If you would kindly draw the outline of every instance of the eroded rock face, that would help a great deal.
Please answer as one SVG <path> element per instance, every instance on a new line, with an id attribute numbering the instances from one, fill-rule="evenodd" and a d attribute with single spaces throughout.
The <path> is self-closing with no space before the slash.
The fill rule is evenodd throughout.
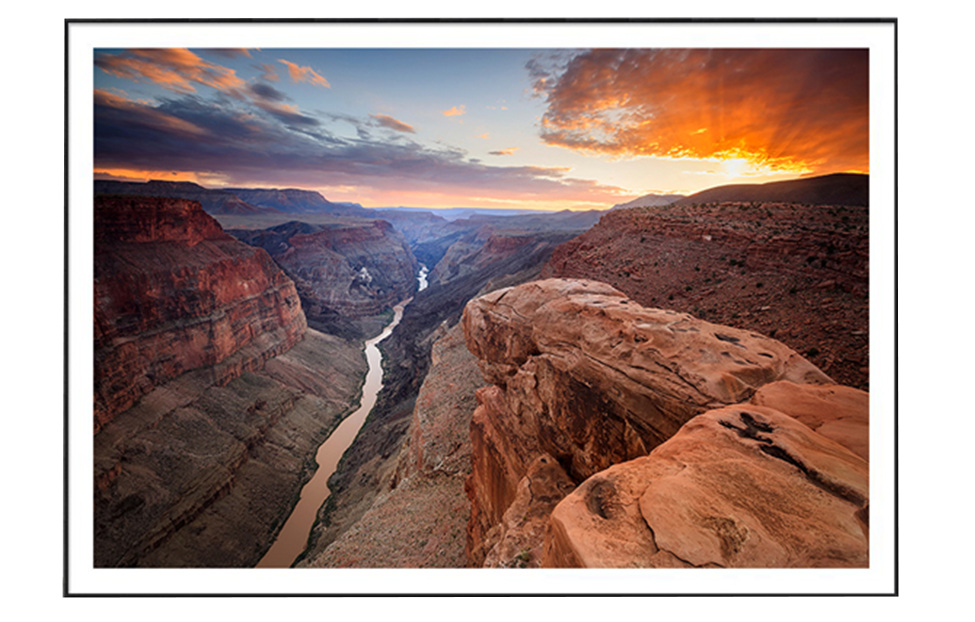
<path id="1" fill-rule="evenodd" d="M 313 326 L 317 317 L 332 314 L 353 318 L 377 315 L 411 295 L 416 288 L 417 263 L 403 237 L 387 222 L 380 220 L 350 220 L 347 224 L 318 225 L 296 222 L 287 223 L 261 231 L 233 230 L 233 235 L 246 243 L 266 249 L 274 259 L 295 282 L 305 310 Z"/>
<path id="2" fill-rule="evenodd" d="M 478 391 L 478 406 L 471 425 L 473 471 L 467 487 L 472 501 L 468 552 L 471 565 L 483 565 L 488 535 L 517 497 L 518 486 L 536 455 L 551 454 L 576 484 L 612 465 L 642 457 L 674 435 L 685 423 L 707 410 L 748 400 L 763 385 L 785 379 L 799 384 L 833 384 L 829 377 L 785 345 L 758 334 L 704 322 L 686 314 L 641 307 L 610 286 L 594 281 L 551 279 L 500 290 L 469 302 L 462 319 L 469 350 L 476 356 L 485 379 L 494 385 Z"/>
<path id="3" fill-rule="evenodd" d="M 712 410 L 691 420 L 673 437 L 645 457 L 611 467 L 585 481 L 553 510 L 543 566 L 603 568 L 630 567 L 704 567 L 777 568 L 868 567 L 868 466 L 866 460 L 774 409 L 746 404 Z"/>
<path id="4" fill-rule="evenodd" d="M 750 403 L 776 409 L 786 414 L 820 434 L 842 445 L 865 460 L 869 461 L 869 394 L 857 389 L 840 385 L 799 385 L 785 380 L 761 387 L 751 398 Z"/>
<path id="5" fill-rule="evenodd" d="M 198 203 L 184 200 L 147 197 L 97 196 L 95 202 L 94 331 L 95 370 L 94 423 L 96 432 L 155 387 L 187 371 L 210 366 L 217 384 L 227 383 L 245 371 L 259 368 L 267 359 L 285 351 L 302 339 L 307 326 L 293 282 L 277 267 L 265 251 L 247 246 L 223 232 L 218 223 L 203 211 Z"/>

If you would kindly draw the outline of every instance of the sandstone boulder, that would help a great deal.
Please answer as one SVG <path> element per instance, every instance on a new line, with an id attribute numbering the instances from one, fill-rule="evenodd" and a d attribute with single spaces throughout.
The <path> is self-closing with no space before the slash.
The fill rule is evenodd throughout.
<path id="1" fill-rule="evenodd" d="M 861 457 L 774 409 L 751 405 L 737 405 L 711 411 L 692 419 L 679 433 L 645 457 L 612 467 L 586 480 L 554 509 L 542 565 L 564 567 L 706 567 L 769 568 L 868 567 L 868 465 Z"/>

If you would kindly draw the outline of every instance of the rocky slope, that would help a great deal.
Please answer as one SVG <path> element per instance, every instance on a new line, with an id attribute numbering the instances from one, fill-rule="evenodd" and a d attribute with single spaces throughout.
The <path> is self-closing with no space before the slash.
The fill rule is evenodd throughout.
<path id="1" fill-rule="evenodd" d="M 320 554 L 304 563 L 308 567 L 339 567 L 456 568 L 465 566 L 466 528 L 470 505 L 464 490 L 464 483 L 471 470 L 469 431 L 471 416 L 475 407 L 474 391 L 484 386 L 474 358 L 467 350 L 461 326 L 457 324 L 453 328 L 438 330 L 439 337 L 432 347 L 430 368 L 419 391 L 407 433 L 399 450 L 383 464 L 389 478 L 389 489 L 380 492 L 364 515 Z"/>
<path id="2" fill-rule="evenodd" d="M 175 199 L 101 196 L 95 200 L 94 328 L 95 376 L 94 410 L 96 431 L 157 386 L 185 372 L 208 366 L 216 384 L 223 384 L 293 346 L 301 339 L 307 326 L 293 282 L 284 275 L 265 252 L 240 243 L 227 234 L 196 203 Z"/>
<path id="3" fill-rule="evenodd" d="M 787 203 L 720 203 L 617 210 L 606 214 L 594 228 L 556 250 L 543 273 L 546 277 L 587 278 L 608 282 L 640 304 L 686 312 L 706 320 L 767 334 L 797 350 L 839 382 L 866 390 L 869 384 L 868 332 L 869 328 L 868 208 Z"/>
<path id="4" fill-rule="evenodd" d="M 374 502 L 394 488 L 399 480 L 396 458 L 412 434 L 411 427 L 417 405 L 417 398 L 430 367 L 432 344 L 458 322 L 465 304 L 480 292 L 535 279 L 554 248 L 574 236 L 574 232 L 534 233 L 535 242 L 529 245 L 514 245 L 510 254 L 471 273 L 442 285 L 435 283 L 415 296 L 393 334 L 380 345 L 383 352 L 384 384 L 376 405 L 350 449 L 346 453 L 329 483 L 332 493 L 321 512 L 311 537 L 312 544 L 302 564 L 314 564 L 334 540 L 349 529 L 367 512 Z M 445 478 L 442 482 L 456 487 L 449 494 L 461 494 L 456 482 Z M 445 548 L 447 558 L 454 559 L 459 553 Z M 448 404 L 455 398 L 444 396 Z M 426 498 L 435 498 L 434 492 Z"/>
<path id="5" fill-rule="evenodd" d="M 307 329 L 294 286 L 263 250 L 250 247 L 225 234 L 197 203 L 182 200 L 127 196 L 95 198 L 95 315 L 94 558 L 96 567 L 135 566 L 164 567 L 246 567 L 257 563 L 293 504 L 311 465 L 306 461 L 356 400 L 366 364 L 359 345 Z"/>
<path id="6" fill-rule="evenodd" d="M 469 302 L 462 319 L 467 342 L 490 386 L 480 390 L 471 428 L 473 470 L 467 486 L 472 506 L 468 534 L 468 560 L 474 566 L 675 566 L 688 565 L 757 566 L 864 565 L 867 461 L 832 439 L 847 440 L 861 448 L 866 441 L 866 394 L 834 385 L 832 379 L 782 343 L 751 331 L 717 325 L 674 311 L 642 307 L 614 288 L 594 281 L 550 279 L 494 292 Z M 725 544 L 701 555 L 684 550 L 715 535 Z M 809 548 L 810 535 L 840 535 L 833 548 Z M 777 504 L 762 512 L 741 510 L 752 498 Z M 802 507 L 802 517 L 783 522 L 793 500 Z M 770 404 L 788 411 L 796 401 L 806 403 L 790 416 L 758 404 Z M 716 467 L 735 462 L 733 478 Z M 754 400 L 743 410 L 724 407 Z M 665 475 L 684 478 L 657 484 Z"/>
<path id="7" fill-rule="evenodd" d="M 310 326 L 350 338 L 362 338 L 350 321 L 381 314 L 400 301 L 412 295 L 416 288 L 417 262 L 401 234 L 395 231 L 389 223 L 379 220 L 350 219 L 346 222 L 327 225 L 312 224 L 295 221 L 262 230 L 230 230 L 236 239 L 267 250 L 282 269 L 294 281 Z"/>

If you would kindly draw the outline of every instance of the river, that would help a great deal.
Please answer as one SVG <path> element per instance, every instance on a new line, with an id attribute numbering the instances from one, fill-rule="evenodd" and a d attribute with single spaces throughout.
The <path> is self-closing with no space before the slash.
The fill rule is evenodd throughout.
<path id="1" fill-rule="evenodd" d="M 377 346 L 382 340 L 389 336 L 402 318 L 404 309 L 411 298 L 395 306 L 393 319 L 380 335 L 366 342 L 365 351 L 368 367 L 359 408 L 345 419 L 317 450 L 316 459 L 319 466 L 311 480 L 303 487 L 298 503 L 285 523 L 272 546 L 258 564 L 256 568 L 288 568 L 306 547 L 309 534 L 319 509 L 331 493 L 326 483 L 336 469 L 339 461 L 354 439 L 376 401 L 378 393 L 382 387 L 382 355 Z"/>

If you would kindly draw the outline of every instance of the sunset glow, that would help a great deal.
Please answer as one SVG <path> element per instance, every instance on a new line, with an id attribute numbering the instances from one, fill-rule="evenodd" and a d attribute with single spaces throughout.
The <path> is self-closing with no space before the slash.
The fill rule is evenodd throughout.
<path id="1" fill-rule="evenodd" d="M 868 55 L 867 50 L 765 49 L 430 50 L 227 49 L 96 50 L 95 58 L 95 173 L 101 179 L 159 179 L 192 181 L 208 187 L 237 186 L 291 187 L 318 190 L 331 200 L 356 202 L 368 207 L 403 206 L 449 207 L 506 206 L 541 209 L 604 209 L 649 192 L 687 194 L 725 183 L 759 183 L 836 172 L 869 172 Z"/>

